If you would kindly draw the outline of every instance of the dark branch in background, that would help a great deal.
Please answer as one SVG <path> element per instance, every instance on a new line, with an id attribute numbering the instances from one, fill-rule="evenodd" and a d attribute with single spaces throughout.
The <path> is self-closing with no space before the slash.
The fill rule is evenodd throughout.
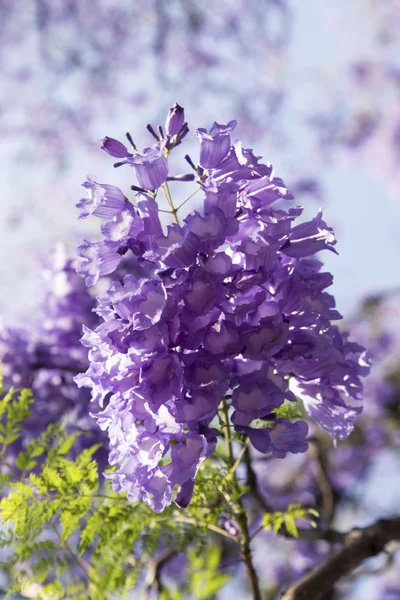
<path id="1" fill-rule="evenodd" d="M 155 559 L 149 561 L 147 565 L 147 572 L 143 591 L 141 595 L 141 600 L 149 600 L 153 591 L 159 594 L 162 592 L 163 588 L 161 581 L 161 573 L 162 569 L 169 560 L 178 554 L 177 550 L 167 549 Z"/>
<path id="2" fill-rule="evenodd" d="M 326 470 L 324 456 L 318 441 L 309 442 L 309 453 L 313 461 L 315 479 L 319 488 L 321 496 L 321 518 L 329 525 L 331 521 L 335 510 L 335 499 L 334 492 L 328 478 Z"/>
<path id="3" fill-rule="evenodd" d="M 392 541 L 400 541 L 400 517 L 381 521 L 365 528 L 355 529 L 343 536 L 343 544 L 342 548 L 330 556 L 323 562 L 286 590 L 281 596 L 281 600 L 321 600 L 332 591 L 334 584 L 357 568 L 363 561 L 384 551 L 387 544 Z"/>
<path id="4" fill-rule="evenodd" d="M 254 470 L 252 466 L 251 458 L 248 446 L 244 456 L 244 461 L 246 466 L 247 474 L 247 485 L 253 498 L 257 504 L 259 509 L 260 509 L 264 512 L 271 510 L 266 501 L 260 492 L 257 482 L 257 477 Z"/>
<path id="5" fill-rule="evenodd" d="M 396 552 L 399 551 L 400 543 L 395 541 L 391 541 L 385 549 L 384 552 L 385 555 L 383 563 L 379 566 L 375 568 L 358 569 L 351 575 L 347 579 L 348 581 L 354 579 L 364 576 L 369 576 L 383 574 L 393 566 Z"/>
<path id="6" fill-rule="evenodd" d="M 307 529 L 297 528 L 298 538 L 303 540 L 312 541 L 322 540 L 327 542 L 333 544 L 343 543 L 346 538 L 349 534 L 330 529 L 325 530 L 316 528 L 317 529 Z M 283 535 L 293 540 L 293 536 L 287 532 L 287 531 L 283 526 L 279 532 L 279 535 Z"/>

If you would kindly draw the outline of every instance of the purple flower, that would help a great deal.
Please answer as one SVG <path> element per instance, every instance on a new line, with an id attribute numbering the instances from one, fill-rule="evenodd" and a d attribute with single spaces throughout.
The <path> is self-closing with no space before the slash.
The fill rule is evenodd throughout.
<path id="1" fill-rule="evenodd" d="M 32 389 L 34 396 L 34 401 L 30 408 L 30 417 L 23 423 L 22 436 L 8 449 L 8 461 L 12 462 L 24 443 L 28 443 L 41 434 L 50 423 L 63 419 L 69 433 L 81 432 L 73 447 L 77 451 L 98 442 L 106 444 L 106 437 L 100 430 L 94 419 L 89 416 L 90 393 L 86 388 L 79 389 L 74 381 L 74 375 L 89 367 L 87 351 L 80 342 L 83 322 L 92 327 L 97 326 L 98 320 L 93 311 L 95 300 L 90 294 L 81 278 L 76 274 L 74 262 L 67 256 L 63 247 L 59 246 L 51 254 L 45 269 L 43 269 L 40 285 L 41 291 L 41 298 L 30 320 L 26 322 L 23 329 L 0 329 L 0 360 L 2 364 L 3 384 L 6 389 L 28 387 Z M 102 467 L 106 465 L 105 450 L 96 453 Z"/>
<path id="2" fill-rule="evenodd" d="M 270 414 L 274 409 L 279 407 L 284 402 L 285 396 L 284 392 L 271 381 L 267 380 L 259 383 L 255 377 L 243 378 L 239 386 L 234 390 L 232 398 L 232 406 L 241 414 L 247 415 L 253 418 L 260 418 Z"/>
<path id="3" fill-rule="evenodd" d="M 200 422 L 209 424 L 215 416 L 217 408 L 220 402 L 221 398 L 219 393 L 220 389 L 207 386 L 193 391 L 191 396 L 187 396 L 177 404 L 177 410 L 178 420 L 183 423 L 187 423 L 193 427 L 196 423 Z"/>
<path id="4" fill-rule="evenodd" d="M 99 217 L 103 219 L 110 219 L 121 213 L 126 203 L 124 195 L 120 189 L 114 186 L 103 184 L 99 184 L 89 179 L 81 185 L 87 189 L 88 198 L 81 200 L 76 206 L 81 210 L 79 218 L 85 218 L 91 215 Z"/>
<path id="5" fill-rule="evenodd" d="M 236 121 L 231 121 L 226 125 L 221 125 L 216 122 L 215 121 L 208 134 L 206 129 L 201 128 L 196 130 L 196 135 L 200 141 L 200 165 L 206 169 L 212 169 L 218 167 L 227 155 L 229 151 L 231 142 L 230 137 L 231 132 L 236 128 Z"/>
<path id="6" fill-rule="evenodd" d="M 287 453 L 303 453 L 307 451 L 308 445 L 305 439 L 308 433 L 308 424 L 304 421 L 297 421 L 292 423 L 286 419 L 276 419 L 272 427 L 267 427 L 260 429 L 240 424 L 240 418 L 236 417 L 235 422 L 235 429 L 239 432 L 244 433 L 248 435 L 253 446 L 260 452 L 264 454 L 272 453 L 275 458 L 285 458 Z"/>
<path id="7" fill-rule="evenodd" d="M 224 243 L 226 237 L 236 232 L 238 227 L 236 220 L 226 218 L 222 210 L 214 205 L 207 214 L 203 217 L 196 211 L 190 214 L 185 220 L 190 229 L 190 234 L 187 239 L 197 250 L 205 253 L 209 253 L 216 249 Z"/>
<path id="8" fill-rule="evenodd" d="M 246 347 L 246 348 L 242 355 L 247 358 L 251 358 L 257 360 L 261 358 L 265 359 L 277 353 L 285 344 L 287 340 L 288 330 L 288 326 L 283 323 L 275 323 L 272 321 L 268 322 L 266 319 L 261 326 L 256 328 L 252 328 L 250 331 L 243 335 L 243 341 Z"/>
<path id="9" fill-rule="evenodd" d="M 0 332 L 0 356 L 1 370 L 3 381 L 3 387 L 6 389 L 13 388 L 29 387 L 31 374 L 30 367 L 30 349 L 29 347 L 31 335 L 23 329 L 1 327 Z"/>
<path id="10" fill-rule="evenodd" d="M 155 412 L 170 399 L 179 398 L 182 392 L 182 369 L 178 358 L 175 354 L 169 353 L 162 357 L 156 357 L 146 362 L 142 367 L 140 373 L 140 378 L 142 381 L 141 390 L 148 400 L 150 408 Z"/>
<path id="11" fill-rule="evenodd" d="M 324 397 L 314 398 L 307 396 L 307 386 L 303 386 L 304 391 L 301 395 L 307 411 L 314 420 L 330 434 L 333 439 L 338 438 L 342 440 L 347 438 L 354 428 L 354 420 L 362 411 L 362 406 L 350 406 L 338 395 L 333 398 Z"/>
<path id="12" fill-rule="evenodd" d="M 214 206 L 222 210 L 226 217 L 231 218 L 235 216 L 237 204 L 237 199 L 238 187 L 236 183 L 230 182 L 222 185 L 218 187 L 214 186 L 205 189 L 204 211 L 206 215 L 211 211 Z"/>
<path id="13" fill-rule="evenodd" d="M 128 160 L 129 163 L 133 165 L 140 186 L 146 190 L 154 190 L 161 186 L 166 181 L 168 174 L 168 164 L 164 149 L 164 143 L 156 143 L 150 148 L 145 148 L 142 154 L 138 153 Z"/>
<path id="14" fill-rule="evenodd" d="M 297 226 L 291 229 L 288 239 L 281 249 L 283 253 L 289 256 L 298 258 L 312 255 L 326 248 L 336 253 L 333 246 L 336 242 L 332 229 L 328 227 L 322 219 L 322 211 L 320 210 L 317 216 L 311 221 Z"/>
<path id="15" fill-rule="evenodd" d="M 182 485 L 190 480 L 194 480 L 197 470 L 201 463 L 207 455 L 208 445 L 207 439 L 203 436 L 193 433 L 188 433 L 181 442 L 173 446 L 171 452 L 171 464 L 164 468 L 164 472 L 169 472 L 169 478 L 173 485 L 177 484 Z"/>
<path id="16" fill-rule="evenodd" d="M 277 419 L 275 422 L 273 427 L 270 431 L 270 435 L 272 451 L 273 456 L 277 458 L 284 458 L 288 452 L 295 453 L 303 453 L 307 451 L 309 445 L 304 441 L 308 433 L 308 426 L 306 422 L 302 421 L 297 421 L 293 423 L 285 419 Z"/>
<path id="17" fill-rule="evenodd" d="M 135 217 L 134 210 L 129 204 L 125 203 L 125 208 L 117 213 L 110 219 L 102 223 L 101 227 L 101 231 L 105 239 L 106 240 L 112 242 L 119 242 L 119 245 L 123 246 L 128 237 L 135 229 L 138 223 L 139 219 Z"/>
<path id="18" fill-rule="evenodd" d="M 254 208 L 258 208 L 269 205 L 276 201 L 279 198 L 283 198 L 287 200 L 293 199 L 293 195 L 289 194 L 282 180 L 277 178 L 271 178 L 269 174 L 253 180 L 248 183 L 245 188 L 245 192 L 251 203 Z"/>
<path id="19" fill-rule="evenodd" d="M 221 321 L 209 328 L 204 337 L 204 346 L 208 353 L 213 356 L 220 355 L 224 357 L 231 356 L 236 356 L 240 349 L 241 345 L 240 335 L 238 329 L 229 321 Z"/>
<path id="20" fill-rule="evenodd" d="M 116 244 L 101 242 L 94 243 L 84 240 L 77 250 L 77 254 L 82 259 L 77 267 L 77 272 L 84 277 L 87 285 L 92 286 L 98 281 L 99 277 L 112 273 L 120 263 L 121 257 L 118 253 Z"/>

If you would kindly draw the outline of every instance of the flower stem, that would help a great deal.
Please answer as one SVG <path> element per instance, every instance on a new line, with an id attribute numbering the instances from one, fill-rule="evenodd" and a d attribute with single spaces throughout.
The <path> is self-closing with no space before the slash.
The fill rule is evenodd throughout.
<path id="1" fill-rule="evenodd" d="M 196 194 L 203 188 L 200 185 L 196 190 L 187 197 L 176 209 L 177 212 L 186 202 L 187 202 Z"/>
<path id="2" fill-rule="evenodd" d="M 247 438 L 243 445 L 242 449 L 240 453 L 234 463 L 229 472 L 231 474 L 235 473 L 235 472 L 237 468 L 241 462 L 247 450 L 249 442 L 249 438 Z"/>
<path id="3" fill-rule="evenodd" d="M 228 459 L 229 467 L 232 468 L 234 463 L 234 459 L 232 447 L 232 443 L 230 434 L 229 419 L 229 410 L 228 405 L 225 398 L 223 398 L 222 403 L 222 411 L 224 418 L 224 423 L 225 427 L 224 428 L 225 446 L 227 458 Z"/>
<path id="4" fill-rule="evenodd" d="M 179 225 L 179 219 L 177 215 L 177 210 L 174 206 L 170 190 L 167 182 L 166 180 L 162 187 L 163 191 L 171 210 L 170 212 L 171 212 L 177 224 Z"/>
<path id="5" fill-rule="evenodd" d="M 235 502 L 235 516 L 241 532 L 240 538 L 241 556 L 243 562 L 245 566 L 247 577 L 251 587 L 253 600 L 262 600 L 258 577 L 253 564 L 250 543 L 251 539 L 249 533 L 247 517 L 240 495 L 240 489 L 236 474 L 236 469 L 239 463 L 234 458 L 232 446 L 231 434 L 229 424 L 229 408 L 225 398 L 222 401 L 222 412 L 225 424 L 224 431 L 226 451 L 229 468 L 229 473 L 233 478 L 235 491 L 237 495 Z M 241 453 L 238 458 L 240 458 L 239 462 L 244 454 Z"/>

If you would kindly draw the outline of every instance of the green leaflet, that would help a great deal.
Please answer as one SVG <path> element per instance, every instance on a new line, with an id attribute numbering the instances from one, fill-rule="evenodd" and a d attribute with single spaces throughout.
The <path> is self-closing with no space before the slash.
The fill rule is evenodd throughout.
<path id="1" fill-rule="evenodd" d="M 272 529 L 277 534 L 284 525 L 287 532 L 290 536 L 297 538 L 299 537 L 296 521 L 296 519 L 307 520 L 314 528 L 316 524 L 313 517 L 319 517 L 319 513 L 315 509 L 303 507 L 298 504 L 293 504 L 288 506 L 285 512 L 279 511 L 271 513 L 266 513 L 263 518 L 262 523 L 263 527 L 267 530 Z"/>
<path id="2" fill-rule="evenodd" d="M 279 407 L 272 411 L 276 414 L 278 418 L 297 419 L 302 418 L 306 418 L 307 414 L 305 411 L 302 400 L 299 397 L 296 402 L 286 402 Z"/>

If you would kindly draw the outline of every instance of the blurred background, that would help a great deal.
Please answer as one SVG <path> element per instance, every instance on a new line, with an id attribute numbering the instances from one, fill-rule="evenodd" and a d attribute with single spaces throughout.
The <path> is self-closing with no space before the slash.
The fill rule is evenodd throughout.
<path id="1" fill-rule="evenodd" d="M 0 0 L 0 158 L 2 167 L 0 251 L 7 258 L 0 263 L 0 273 L 3 289 L 0 299 L 0 312 L 11 315 L 28 309 L 35 287 L 35 265 L 60 239 L 73 249 L 89 225 L 78 224 L 75 204 L 83 194 L 79 184 L 89 175 L 98 181 L 122 183 L 127 174 L 114 171 L 110 160 L 99 148 L 101 139 L 106 135 L 120 139 L 128 130 L 142 146 L 151 141 L 143 125 L 163 123 L 168 109 L 175 101 L 184 106 L 192 130 L 232 119 L 238 120 L 237 137 L 272 163 L 300 204 L 323 206 L 327 222 L 336 228 L 339 256 L 327 257 L 328 266 L 335 276 L 335 290 L 340 310 L 348 316 L 365 294 L 398 286 L 395 257 L 399 249 L 400 139 L 400 2 L 396 0 L 337 0 L 334 4 L 311 0 L 299 3 L 289 0 L 204 0 L 200 2 L 193 0 L 33 0 L 22 3 Z"/>
<path id="2" fill-rule="evenodd" d="M 39 268 L 57 242 L 63 242 L 72 254 L 83 236 L 98 227 L 89 220 L 78 222 L 75 204 L 85 194 L 80 185 L 87 177 L 126 188 L 131 184 L 128 170 L 114 170 L 110 158 L 99 148 L 105 135 L 119 139 L 129 130 L 139 147 L 152 143 L 144 125 L 163 123 L 169 107 L 177 102 L 185 108 L 195 158 L 198 153 L 194 129 L 237 119 L 236 138 L 271 162 L 309 216 L 322 205 L 326 221 L 336 230 L 338 255 L 324 256 L 325 265 L 335 276 L 333 291 L 339 308 L 361 343 L 373 346 L 379 359 L 370 381 L 363 425 L 363 445 L 343 446 L 328 465 L 335 503 L 334 524 L 343 530 L 396 512 L 400 492 L 399 472 L 397 393 L 399 385 L 400 327 L 398 258 L 400 247 L 400 0 L 338 0 L 334 2 L 282 0 L 153 0 L 0 0 L 0 160 L 2 166 L 0 212 L 0 314 L 5 322 L 13 323 L 32 310 L 41 287 Z M 300 573 L 313 564 L 319 551 L 300 551 L 266 536 L 260 539 L 256 560 L 264 583 L 282 580 L 284 569 Z M 400 599 L 400 585 L 394 556 L 384 579 L 368 574 L 346 583 L 340 598 Z M 306 476 L 310 458 L 293 457 L 292 470 Z M 282 499 L 282 480 L 275 490 L 272 470 L 265 491 Z M 306 483 L 300 501 L 309 501 Z M 365 449 L 367 444 L 374 451 L 373 460 Z"/>

